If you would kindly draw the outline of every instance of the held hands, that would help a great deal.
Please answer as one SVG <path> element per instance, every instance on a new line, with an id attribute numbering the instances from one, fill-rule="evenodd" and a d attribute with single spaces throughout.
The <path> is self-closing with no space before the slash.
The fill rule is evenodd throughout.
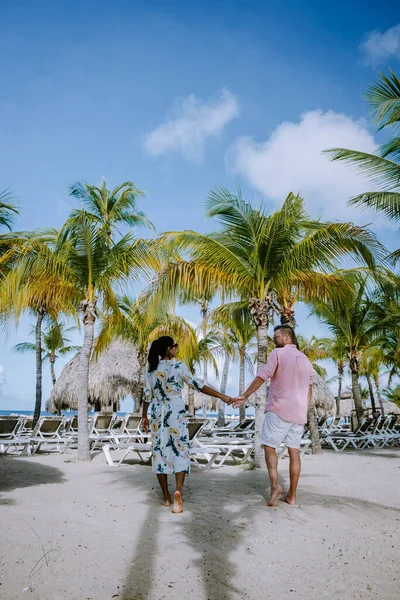
<path id="1" fill-rule="evenodd" d="M 235 408 L 237 408 L 243 406 L 246 400 L 247 399 L 243 396 L 238 396 L 236 397 L 231 399 L 231 402 Z"/>
<path id="2" fill-rule="evenodd" d="M 222 394 L 220 398 L 222 401 L 228 405 L 231 405 L 233 402 L 233 398 L 232 398 L 229 396 Z"/>
<path id="3" fill-rule="evenodd" d="M 142 419 L 141 426 L 143 430 L 144 433 L 148 433 L 149 427 L 149 420 L 147 416 L 143 416 Z"/>

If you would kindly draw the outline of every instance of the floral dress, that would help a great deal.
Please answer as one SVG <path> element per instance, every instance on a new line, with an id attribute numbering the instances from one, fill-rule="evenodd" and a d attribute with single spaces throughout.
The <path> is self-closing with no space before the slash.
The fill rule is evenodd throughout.
<path id="1" fill-rule="evenodd" d="M 185 383 L 199 391 L 203 386 L 202 382 L 191 374 L 187 366 L 182 362 L 175 360 L 160 360 L 158 367 L 155 371 L 146 372 L 145 380 L 144 401 L 150 403 L 149 412 L 149 418 L 153 444 L 152 461 L 152 470 L 157 474 L 170 474 L 178 472 L 190 473 L 190 447 L 185 406 L 182 394 L 182 390 Z"/>

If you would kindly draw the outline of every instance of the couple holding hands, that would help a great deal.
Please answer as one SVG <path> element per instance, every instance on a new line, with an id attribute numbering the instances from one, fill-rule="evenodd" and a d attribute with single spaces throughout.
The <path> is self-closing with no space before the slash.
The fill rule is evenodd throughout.
<path id="1" fill-rule="evenodd" d="M 206 385 L 194 376 L 183 362 L 175 359 L 178 347 L 171 336 L 162 336 L 151 344 L 148 359 L 149 366 L 145 378 L 145 383 L 142 424 L 145 433 L 150 429 L 152 436 L 152 470 L 156 473 L 163 495 L 163 506 L 172 506 L 172 513 L 181 513 L 183 509 L 182 494 L 185 475 L 190 472 L 190 447 L 185 406 L 182 391 L 185 383 L 199 391 L 235 407 L 242 406 L 246 401 L 265 381 L 271 380 L 260 442 L 263 446 L 270 480 L 271 491 L 268 506 L 276 506 L 283 491 L 278 479 L 278 458 L 275 449 L 285 442 L 288 448 L 290 460 L 290 486 L 284 501 L 292 505 L 296 504 L 296 493 L 301 467 L 299 449 L 312 393 L 312 366 L 308 358 L 296 348 L 294 329 L 288 326 L 277 326 L 274 330 L 275 349 L 271 353 L 265 366 L 257 375 L 242 396 L 231 398 Z M 168 487 L 168 474 L 175 474 L 176 489 L 172 500 Z"/>

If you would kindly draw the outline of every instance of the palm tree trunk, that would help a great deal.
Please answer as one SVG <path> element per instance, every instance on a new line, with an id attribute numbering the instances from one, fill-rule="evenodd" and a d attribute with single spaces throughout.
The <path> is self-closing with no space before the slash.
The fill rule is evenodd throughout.
<path id="1" fill-rule="evenodd" d="M 193 388 L 189 386 L 188 389 L 188 411 L 190 416 L 195 416 L 194 394 L 194 390 Z"/>
<path id="2" fill-rule="evenodd" d="M 371 379 L 371 375 L 368 373 L 367 372 L 366 377 L 368 385 L 370 398 L 372 410 L 374 414 L 376 411 L 375 397 L 374 395 L 372 383 Z"/>
<path id="3" fill-rule="evenodd" d="M 207 361 L 204 362 L 204 366 L 203 375 L 204 385 L 208 385 L 208 366 Z M 204 395 L 202 402 L 202 416 L 206 418 L 207 406 L 207 397 Z"/>
<path id="4" fill-rule="evenodd" d="M 91 459 L 90 455 L 88 421 L 88 397 L 89 367 L 91 354 L 93 345 L 94 331 L 94 325 L 96 317 L 96 302 L 84 301 L 80 307 L 84 314 L 83 320 L 84 326 L 84 340 L 80 356 L 77 375 L 79 384 L 78 387 L 78 461 L 88 461 Z"/>
<path id="5" fill-rule="evenodd" d="M 134 404 L 134 412 L 136 413 L 140 412 L 140 408 L 142 403 L 143 394 L 145 378 L 145 374 L 147 365 L 147 357 L 145 353 L 139 352 L 138 358 L 139 366 L 138 384 L 137 389 L 137 393 Z"/>
<path id="6" fill-rule="evenodd" d="M 262 429 L 264 418 L 264 412 L 266 400 L 266 389 L 264 384 L 257 391 L 255 395 L 255 433 L 254 437 L 255 449 L 255 467 L 261 467 L 264 463 L 264 452 L 260 442 Z M 259 371 L 263 368 L 267 361 L 268 343 L 268 327 L 262 324 L 257 327 L 257 341 L 258 353 L 257 370 Z"/>
<path id="7" fill-rule="evenodd" d="M 382 416 L 382 418 L 385 414 L 384 406 L 380 388 L 379 376 L 378 375 L 374 375 L 374 381 L 377 393 L 377 395 L 379 403 Z"/>
<path id="8" fill-rule="evenodd" d="M 221 378 L 221 382 L 220 389 L 221 393 L 225 394 L 226 392 L 228 378 L 230 359 L 229 355 L 226 353 L 225 355 L 222 375 Z M 221 427 L 225 426 L 225 404 L 222 400 L 218 400 L 217 407 L 218 405 L 218 426 Z"/>
<path id="9" fill-rule="evenodd" d="M 55 365 L 55 358 L 54 356 L 50 356 L 50 361 L 49 359 L 50 365 L 51 376 L 52 380 L 53 386 L 56 384 Z"/>
<path id="10" fill-rule="evenodd" d="M 340 417 L 340 406 L 342 391 L 342 387 L 343 373 L 342 369 L 338 366 L 338 394 L 336 400 L 336 417 Z"/>
<path id="11" fill-rule="evenodd" d="M 321 452 L 321 447 L 319 434 L 317 421 L 314 403 L 312 401 L 307 414 L 308 421 L 308 425 L 310 432 L 311 439 L 312 445 L 312 454 L 316 454 Z"/>
<path id="12" fill-rule="evenodd" d="M 35 426 L 40 417 L 41 410 L 42 396 L 42 331 L 41 329 L 45 311 L 42 307 L 37 312 L 37 317 L 35 333 L 36 337 L 36 387 L 35 406 L 33 420 L 33 426 Z"/>
<path id="13" fill-rule="evenodd" d="M 352 384 L 352 388 L 353 398 L 355 406 L 357 418 L 359 423 L 360 423 L 364 416 L 364 409 L 362 401 L 361 392 L 359 384 L 359 375 L 358 370 L 351 370 Z"/>
<path id="14" fill-rule="evenodd" d="M 239 395 L 242 395 L 245 389 L 245 351 L 241 347 L 240 351 L 239 368 L 240 369 L 239 374 Z M 246 413 L 245 404 L 239 408 L 239 421 L 242 422 L 246 417 Z"/>

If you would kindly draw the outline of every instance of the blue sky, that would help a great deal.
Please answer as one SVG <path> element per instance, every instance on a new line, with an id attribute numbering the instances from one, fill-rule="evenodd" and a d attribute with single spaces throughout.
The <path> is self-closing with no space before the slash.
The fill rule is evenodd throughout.
<path id="1" fill-rule="evenodd" d="M 240 183 L 247 199 L 256 202 L 263 198 L 269 209 L 279 204 L 290 190 L 303 193 L 309 210 L 316 216 L 368 223 L 372 217 L 348 209 L 346 199 L 363 189 L 363 179 L 321 157 L 321 149 L 337 145 L 372 150 L 380 140 L 368 122 L 363 95 L 376 69 L 399 68 L 400 30 L 394 3 L 337 2 L 327 6 L 320 2 L 192 1 L 105 1 L 59 2 L 3 0 L 0 7 L 0 189 L 11 188 L 22 208 L 19 229 L 61 225 L 75 203 L 68 197 L 68 185 L 79 179 L 95 184 L 105 177 L 110 186 L 131 179 L 147 193 L 140 205 L 159 230 L 192 228 L 207 232 L 213 225 L 204 220 L 204 200 L 209 190 L 220 182 L 233 189 Z M 34 394 L 34 358 L 16 356 L 9 348 L 28 337 L 29 317 L 0 350 L 3 382 L 0 408 L 31 408 Z M 299 329 L 308 334 L 317 331 L 304 309 L 300 309 Z M 377 234 L 392 248 L 396 232 L 378 224 Z M 50 391 L 50 378 L 45 374 L 44 399 Z M 192 320 L 198 318 L 195 309 L 187 313 Z M 234 374 L 230 391 L 235 391 Z"/>

